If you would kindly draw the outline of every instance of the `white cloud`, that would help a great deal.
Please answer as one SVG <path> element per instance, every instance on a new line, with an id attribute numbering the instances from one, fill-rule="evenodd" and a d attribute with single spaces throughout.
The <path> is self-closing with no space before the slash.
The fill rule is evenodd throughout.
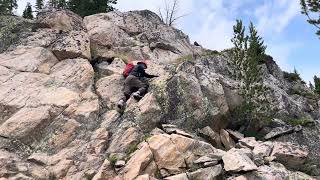
<path id="1" fill-rule="evenodd" d="M 300 13 L 299 8 L 300 10 L 300 6 L 298 1 L 286 0 L 274 0 L 272 1 L 264 1 L 264 3 L 258 7 L 256 9 L 254 13 L 255 16 L 257 20 L 258 26 L 257 26 L 259 31 L 265 36 L 275 35 L 273 34 L 275 33 L 280 34 L 296 16 Z"/>
<path id="2" fill-rule="evenodd" d="M 118 0 L 118 4 L 115 7 L 122 11 L 139 10 L 143 10 L 147 9 L 156 12 L 158 8 L 161 4 L 162 3 L 161 0 L 141 0 L 137 2 L 138 1 L 128 0 Z"/>
<path id="3" fill-rule="evenodd" d="M 129 0 L 118 0 L 118 2 L 116 6 L 115 7 L 119 9 L 121 11 L 140 10 L 144 10 L 147 9 L 157 13 L 159 9 L 164 7 L 165 1 L 167 1 L 168 4 L 170 4 L 174 1 L 172 0 L 142 0 L 137 1 Z M 188 13 L 190 8 L 192 7 L 193 0 L 184 0 L 179 2 L 179 11 L 181 14 Z"/>
<path id="4" fill-rule="evenodd" d="M 228 48 L 232 46 L 230 39 L 232 35 L 232 26 L 234 22 L 227 19 L 224 19 L 216 20 L 220 18 L 213 15 L 210 15 L 206 20 L 200 28 L 199 26 L 199 31 L 197 32 L 198 33 L 193 35 L 192 39 L 198 42 L 205 47 L 212 49 L 221 50 Z"/>
<path id="5" fill-rule="evenodd" d="M 35 5 L 36 0 L 18 0 L 18 7 L 15 13 L 16 14 L 21 16 L 28 2 L 32 3 L 31 4 L 31 5 Z M 34 6 L 33 9 L 34 11 Z"/>

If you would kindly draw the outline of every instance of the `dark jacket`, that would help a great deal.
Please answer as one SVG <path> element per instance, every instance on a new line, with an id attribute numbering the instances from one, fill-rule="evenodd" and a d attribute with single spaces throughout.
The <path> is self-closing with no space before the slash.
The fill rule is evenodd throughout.
<path id="1" fill-rule="evenodd" d="M 136 77 L 141 78 L 145 77 L 146 78 L 150 78 L 159 77 L 157 76 L 148 74 L 145 72 L 144 65 L 140 64 L 137 64 L 132 70 L 129 75 L 132 75 Z"/>

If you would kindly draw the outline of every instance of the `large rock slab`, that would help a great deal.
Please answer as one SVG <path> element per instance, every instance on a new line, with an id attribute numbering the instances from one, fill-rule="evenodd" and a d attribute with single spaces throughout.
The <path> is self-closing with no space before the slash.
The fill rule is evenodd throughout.
<path id="1" fill-rule="evenodd" d="M 45 127 L 49 125 L 53 120 L 51 116 L 52 115 L 53 116 L 57 115 L 61 113 L 62 109 L 59 110 L 49 106 L 41 106 L 43 107 L 31 108 L 24 108 L 20 110 L 7 120 L 0 126 L 0 134 L 7 137 L 23 140 L 25 143 L 32 139 L 32 140 L 41 138 L 41 130 Z"/>
<path id="2" fill-rule="evenodd" d="M 154 158 L 162 176 L 165 176 L 177 174 L 181 173 L 186 166 L 184 156 L 181 152 L 179 152 L 177 148 L 173 142 L 171 140 L 169 135 L 157 135 L 152 137 L 147 141 L 153 154 Z"/>
<path id="3" fill-rule="evenodd" d="M 96 65 L 97 70 L 100 78 L 102 77 L 109 76 L 115 74 L 122 74 L 124 69 L 126 65 L 123 61 L 122 59 L 118 58 L 114 58 L 111 63 L 107 61 L 103 61 L 100 63 Z"/>
<path id="4" fill-rule="evenodd" d="M 242 133 L 228 129 L 227 130 L 227 131 L 232 138 L 233 140 L 238 141 L 239 141 L 239 140 L 244 138 L 244 135 Z"/>
<path id="5" fill-rule="evenodd" d="M 278 141 L 285 142 L 290 142 L 295 144 L 299 144 L 300 146 L 304 146 L 309 152 L 308 157 L 308 161 L 312 161 L 312 164 L 316 165 L 314 174 L 319 176 L 320 174 L 318 170 L 320 166 L 320 154 L 318 153 L 320 149 L 319 150 L 320 144 L 319 138 L 320 130 L 320 125 L 319 121 L 317 121 L 311 126 L 306 126 L 304 127 L 302 132 L 300 133 L 287 134 L 276 139 Z"/>
<path id="6" fill-rule="evenodd" d="M 112 109 L 115 107 L 116 107 L 117 102 L 124 96 L 123 91 L 124 77 L 121 75 L 113 74 L 115 75 L 108 76 L 103 78 L 98 81 L 97 81 L 96 85 L 97 89 L 97 93 L 100 97 L 102 101 L 104 107 L 108 107 L 108 108 Z"/>
<path id="7" fill-rule="evenodd" d="M 235 177 L 228 178 L 228 180 L 251 180 L 260 179 L 264 180 L 275 179 L 300 179 L 311 180 L 315 180 L 314 178 L 306 174 L 299 172 L 292 172 L 286 169 L 282 164 L 276 163 L 271 163 L 270 166 L 265 166 L 267 165 L 261 166 L 255 171 L 246 173 L 246 174 Z"/>
<path id="8" fill-rule="evenodd" d="M 138 145 L 138 150 L 135 151 L 126 165 L 120 173 L 120 177 L 127 179 L 132 179 L 140 175 L 147 174 L 152 177 L 169 179 L 186 177 L 184 175 L 188 168 L 194 167 L 192 177 L 204 178 L 206 176 L 213 178 L 220 177 L 222 170 L 221 166 L 215 166 L 224 154 L 225 152 L 214 148 L 210 144 L 177 134 L 170 134 L 160 133 L 146 139 L 146 141 Z M 206 163 L 212 163 L 206 166 L 205 166 Z M 203 169 L 200 169 L 200 163 Z"/>
<path id="9" fill-rule="evenodd" d="M 223 149 L 221 142 L 221 139 L 219 133 L 217 133 L 214 131 L 208 126 L 207 126 L 203 128 L 198 131 L 200 135 L 201 136 L 209 141 L 213 146 L 218 148 Z"/>
<path id="10" fill-rule="evenodd" d="M 79 58 L 75 58 L 77 59 L 69 59 L 62 61 L 54 66 L 51 70 L 50 80 L 47 83 L 49 87 L 56 86 L 62 86 L 77 92 L 84 92 L 88 90 L 92 86 L 94 77 L 94 72 L 92 67 L 90 63 L 85 59 Z"/>
<path id="11" fill-rule="evenodd" d="M 237 172 L 244 171 L 248 171 L 257 170 L 257 167 L 251 159 L 245 154 L 241 151 L 237 149 L 234 148 L 230 150 L 222 157 L 222 159 L 224 163 L 224 168 L 226 171 Z"/>
<path id="12" fill-rule="evenodd" d="M 291 143 L 277 142 L 275 144 L 274 142 L 274 147 L 271 156 L 275 156 L 277 161 L 282 163 L 288 167 L 294 169 L 299 169 L 300 166 L 305 162 L 307 157 L 309 153 L 308 151 L 302 148 L 297 145 Z"/>
<path id="13" fill-rule="evenodd" d="M 229 150 L 235 147 L 236 145 L 236 144 L 233 139 L 232 139 L 227 131 L 223 129 L 221 129 L 220 132 L 220 137 L 221 141 L 224 146 L 226 150 Z"/>
<path id="14" fill-rule="evenodd" d="M 121 172 L 122 175 L 123 173 L 123 178 L 126 179 L 135 179 L 136 177 L 145 173 L 148 171 L 148 166 L 152 166 L 152 165 L 154 162 L 153 155 L 151 150 L 149 147 L 148 143 L 144 142 L 145 143 L 140 144 L 140 149 L 136 151 L 129 161 L 128 161 L 126 166 Z M 154 176 L 156 175 L 157 169 L 155 168 L 148 172 L 149 175 Z"/>
<path id="15" fill-rule="evenodd" d="M 267 134 L 265 135 L 264 139 L 268 140 L 274 138 L 278 137 L 285 134 L 289 134 L 294 132 L 294 128 L 289 126 L 286 126 L 282 127 L 277 127 L 273 129 Z"/>
<path id="16" fill-rule="evenodd" d="M 66 33 L 62 33 L 58 35 L 56 40 L 54 41 L 50 47 L 51 51 L 55 54 L 58 59 L 61 60 L 75 58 L 85 58 L 91 60 L 90 41 L 88 35 L 83 31 L 73 31 Z"/>
<path id="17" fill-rule="evenodd" d="M 189 179 L 193 179 L 210 180 L 218 180 L 222 178 L 222 176 L 223 170 L 221 165 L 217 165 L 217 166 L 210 167 L 201 169 L 199 169 L 196 171 L 189 173 L 187 173 Z"/>
<path id="18" fill-rule="evenodd" d="M 99 169 L 97 173 L 97 174 L 94 175 L 93 180 L 100 180 L 109 179 L 113 179 L 117 176 L 116 175 L 109 160 L 107 158 Z"/>
<path id="19" fill-rule="evenodd" d="M 132 148 L 135 148 L 139 143 L 141 140 L 142 135 L 140 131 L 135 127 L 131 127 L 133 126 L 129 123 L 123 123 L 117 130 L 113 135 L 109 146 L 107 150 L 108 153 L 131 153 L 128 151 L 132 151 Z"/>
<path id="20" fill-rule="evenodd" d="M 128 107 L 124 113 L 124 117 L 127 117 L 128 119 L 132 119 L 135 123 L 139 125 L 144 132 L 149 132 L 158 126 L 161 122 L 163 116 L 161 107 L 157 101 L 153 93 L 148 93 L 136 104 Z"/>
<path id="21" fill-rule="evenodd" d="M 0 79 L 2 83 L 0 87 L 0 108 L 1 112 L 0 119 L 0 130 L 3 135 L 20 140 L 26 144 L 37 146 L 39 143 L 43 149 L 50 148 L 62 148 L 72 141 L 76 135 L 83 135 L 78 131 L 84 127 L 91 129 L 99 122 L 96 121 L 99 108 L 99 103 L 96 95 L 90 91 L 93 81 L 94 71 L 87 59 L 69 59 L 59 62 L 51 52 L 41 47 L 19 47 L 13 51 L 1 55 L 0 75 Z M 85 124 L 83 127 L 81 123 Z"/>
<path id="22" fill-rule="evenodd" d="M 228 123 L 227 115 L 229 112 L 228 104 L 224 94 L 224 90 L 219 80 L 219 75 L 209 71 L 209 66 L 200 64 L 198 65 L 188 61 L 179 65 L 174 76 L 167 78 L 165 76 L 153 82 L 153 86 L 157 98 L 164 112 L 164 118 L 168 120 L 168 123 L 173 124 L 188 129 L 195 129 L 210 126 L 213 130 L 218 131 L 221 129 L 226 127 Z"/>
<path id="23" fill-rule="evenodd" d="M 253 152 L 254 156 L 265 157 L 270 156 L 274 146 L 273 142 L 267 141 L 268 142 L 260 143 L 254 147 Z"/>
<path id="24" fill-rule="evenodd" d="M 91 54 L 90 41 L 88 36 L 85 31 L 74 31 L 76 30 L 65 32 L 61 32 L 57 30 L 53 29 L 39 29 L 35 32 L 31 32 L 29 36 L 21 40 L 21 44 L 25 46 L 38 47 L 43 47 L 51 50 L 58 59 L 61 60 L 73 58 L 83 58 L 91 60 Z"/>
<path id="25" fill-rule="evenodd" d="M 164 63 L 173 62 L 174 60 L 182 55 L 188 55 L 193 47 L 190 45 L 188 37 L 180 31 L 172 27 L 165 25 L 155 13 L 147 10 L 141 11 L 119 12 L 117 11 L 97 14 L 85 17 L 84 22 L 90 36 L 92 47 L 94 50 L 94 56 L 97 57 L 109 58 L 116 55 L 130 54 L 137 59 L 142 59 L 146 58 L 156 61 L 160 61 Z"/>
<path id="26" fill-rule="evenodd" d="M 52 9 L 48 11 L 43 11 L 39 13 L 38 12 L 36 23 L 37 21 L 37 26 L 40 28 L 48 28 L 60 30 L 64 31 L 79 30 L 85 30 L 84 25 L 81 17 L 71 11 L 67 10 L 58 10 Z"/>
<path id="27" fill-rule="evenodd" d="M 247 138 L 240 139 L 238 145 L 239 146 L 248 148 L 252 149 L 259 144 L 256 140 L 255 137 L 245 137 Z"/>
<path id="28" fill-rule="evenodd" d="M 16 49 L 2 54 L 0 54 L 0 66 L 3 66 L 10 69 L 23 72 L 29 72 L 42 73 L 49 74 L 52 67 L 59 62 L 57 58 L 48 50 L 44 48 L 38 47 L 21 46 Z"/>

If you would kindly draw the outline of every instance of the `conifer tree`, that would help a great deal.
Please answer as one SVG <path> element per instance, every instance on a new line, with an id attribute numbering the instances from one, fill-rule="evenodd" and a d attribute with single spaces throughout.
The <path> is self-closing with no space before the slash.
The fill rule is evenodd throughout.
<path id="1" fill-rule="evenodd" d="M 57 8 L 60 9 L 66 9 L 67 8 L 67 4 L 66 0 L 58 0 L 57 3 Z"/>
<path id="2" fill-rule="evenodd" d="M 26 7 L 24 11 L 23 12 L 23 17 L 27 19 L 33 19 L 32 8 L 31 4 L 28 2 Z"/>
<path id="3" fill-rule="evenodd" d="M 314 89 L 316 93 L 320 94 L 320 78 L 316 76 L 314 76 L 315 89 L 314 87 Z"/>
<path id="4" fill-rule="evenodd" d="M 36 0 L 36 4 L 35 5 L 36 9 L 38 12 L 43 9 L 44 4 L 43 0 Z"/>
<path id="5" fill-rule="evenodd" d="M 48 3 L 49 7 L 54 8 L 58 8 L 59 0 L 49 0 Z"/>
<path id="6" fill-rule="evenodd" d="M 98 13 L 113 11 L 114 9 L 113 5 L 117 3 L 117 0 L 75 0 L 69 0 L 68 4 L 68 8 L 72 11 L 79 15 L 83 17 L 86 16 Z"/>
<path id="7" fill-rule="evenodd" d="M 300 0 L 301 8 L 302 9 L 301 12 L 306 15 L 308 19 L 307 21 L 318 29 L 316 33 L 320 38 L 320 0 Z"/>
<path id="8" fill-rule="evenodd" d="M 17 0 L 1 0 L 0 7 L 0 15 L 11 15 L 13 14 L 13 10 L 17 8 Z"/>
<path id="9" fill-rule="evenodd" d="M 312 91 L 316 90 L 314 88 L 314 86 L 309 80 L 309 87 Z"/>
<path id="10" fill-rule="evenodd" d="M 248 128 L 252 128 L 249 126 L 255 126 L 259 120 L 267 119 L 271 114 L 271 109 L 268 101 L 266 97 L 266 93 L 268 89 L 266 86 L 264 86 L 262 77 L 260 73 L 260 68 L 259 64 L 264 60 L 266 47 L 263 40 L 258 34 L 257 30 L 251 22 L 249 28 L 249 35 L 245 35 L 245 28 L 241 20 L 237 20 L 236 25 L 233 26 L 234 32 L 234 36 L 231 40 L 235 46 L 232 51 L 232 61 L 231 63 L 234 69 L 234 75 L 236 80 L 240 81 L 240 93 L 244 100 L 243 106 L 239 109 L 238 113 L 238 117 L 243 118 L 241 119 L 248 123 Z"/>

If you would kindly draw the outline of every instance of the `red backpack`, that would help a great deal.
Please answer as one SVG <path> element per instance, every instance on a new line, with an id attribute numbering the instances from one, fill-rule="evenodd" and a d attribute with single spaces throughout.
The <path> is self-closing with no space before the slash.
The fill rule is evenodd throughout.
<path id="1" fill-rule="evenodd" d="M 123 72 L 123 75 L 125 78 L 129 76 L 130 72 L 133 70 L 134 66 L 134 64 L 132 63 L 128 63 L 128 65 L 127 63 Z"/>

